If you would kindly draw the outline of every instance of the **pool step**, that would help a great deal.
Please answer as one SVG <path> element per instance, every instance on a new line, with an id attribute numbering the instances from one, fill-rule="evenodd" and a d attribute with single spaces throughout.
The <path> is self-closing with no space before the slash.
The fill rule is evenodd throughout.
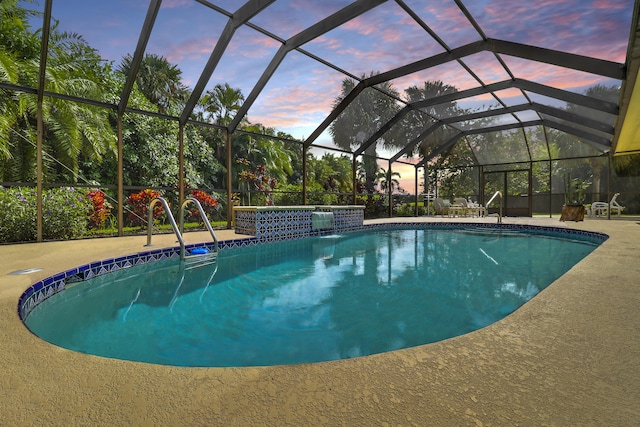
<path id="1" fill-rule="evenodd" d="M 186 255 L 184 259 L 182 260 L 184 264 L 184 269 L 188 269 L 197 268 L 213 264 L 217 262 L 217 252 L 207 252 L 209 253 L 198 254 L 194 254 Z"/>

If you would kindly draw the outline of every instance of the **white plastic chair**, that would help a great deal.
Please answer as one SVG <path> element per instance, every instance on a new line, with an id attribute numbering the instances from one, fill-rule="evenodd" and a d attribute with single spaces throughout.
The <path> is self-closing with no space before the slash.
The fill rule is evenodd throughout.
<path id="1" fill-rule="evenodd" d="M 616 200 L 620 193 L 615 193 L 609 203 L 603 202 L 593 202 L 590 211 L 590 215 L 595 217 L 608 215 L 608 211 L 610 208 L 612 213 L 617 213 L 619 217 L 625 208 L 619 204 Z"/>

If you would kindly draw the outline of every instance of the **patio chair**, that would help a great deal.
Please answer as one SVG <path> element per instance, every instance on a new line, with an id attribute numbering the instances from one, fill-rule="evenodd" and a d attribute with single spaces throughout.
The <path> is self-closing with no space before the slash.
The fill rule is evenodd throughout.
<path id="1" fill-rule="evenodd" d="M 610 208 L 612 213 L 616 213 L 620 216 L 625 207 L 621 206 L 616 200 L 620 193 L 615 193 L 609 203 L 605 202 L 593 202 L 590 209 L 589 214 L 593 217 L 604 216 L 608 216 L 608 211 Z"/>
<path id="2" fill-rule="evenodd" d="M 444 216 L 445 215 L 449 215 L 449 209 L 450 203 L 448 200 L 444 200 L 441 198 L 435 198 L 433 201 L 434 208 L 435 210 L 435 214 L 438 215 Z"/>
<path id="3" fill-rule="evenodd" d="M 452 206 L 454 206 L 454 212 L 456 209 L 458 213 L 463 216 L 484 217 L 486 213 L 486 210 L 484 206 L 461 197 L 459 198 L 454 198 L 454 202 Z"/>
<path id="4" fill-rule="evenodd" d="M 476 202 L 474 202 L 469 199 L 466 203 L 466 210 L 467 214 L 473 217 L 484 217 L 486 214 L 486 208 L 482 205 Z"/>
<path id="5" fill-rule="evenodd" d="M 449 217 L 462 216 L 467 216 L 467 204 L 466 199 L 462 198 L 453 198 L 453 202 L 449 208 Z"/>

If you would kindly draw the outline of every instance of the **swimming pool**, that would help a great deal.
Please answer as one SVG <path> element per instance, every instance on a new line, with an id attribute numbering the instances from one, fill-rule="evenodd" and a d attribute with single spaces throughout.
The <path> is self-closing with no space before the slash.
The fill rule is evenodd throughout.
<path id="1" fill-rule="evenodd" d="M 36 335 L 59 346 L 102 356 L 179 366 L 250 366 L 314 362 L 369 355 L 443 340 L 487 326 L 517 309 L 595 248 L 606 237 L 593 233 L 537 228 L 404 224 L 369 228 L 362 231 L 258 245 L 251 241 L 229 243 L 220 253 L 217 262 L 186 270 L 169 249 L 82 267 L 50 279 L 48 283 L 25 293 L 18 306 L 22 319 Z"/>

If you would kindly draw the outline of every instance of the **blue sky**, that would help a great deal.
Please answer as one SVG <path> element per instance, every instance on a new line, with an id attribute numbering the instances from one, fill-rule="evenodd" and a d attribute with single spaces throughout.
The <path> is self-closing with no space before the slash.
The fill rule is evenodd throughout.
<path id="1" fill-rule="evenodd" d="M 464 5 L 488 37 L 529 44 L 624 63 L 634 0 L 467 0 Z M 376 71 L 383 72 L 445 51 L 444 47 L 431 37 L 395 2 L 390 0 L 301 47 L 356 76 Z M 293 50 L 285 59 L 249 111 L 249 121 L 280 129 L 301 138 L 309 135 L 330 112 L 345 75 Z M 227 17 L 193 0 L 164 0 L 149 41 L 147 52 L 164 56 L 182 70 L 185 85 L 194 86 L 227 21 Z M 119 63 L 123 56 L 134 51 L 148 7 L 146 0 L 53 0 L 53 16 L 60 22 L 59 29 L 81 34 L 106 59 Z M 243 27 L 237 31 L 207 87 L 226 82 L 248 94 L 281 44 L 251 28 Z M 278 0 L 250 21 L 285 40 L 351 3 L 346 0 Z M 404 0 L 440 37 L 449 49 L 482 39 L 480 35 L 452 0 Z M 503 55 L 501 56 L 516 77 L 580 93 L 593 84 L 614 85 L 620 82 L 589 74 Z M 398 91 L 427 80 L 440 80 L 461 90 L 479 86 L 478 82 L 458 64 L 454 62 L 403 77 L 392 82 Z M 463 59 L 486 84 L 508 79 L 508 75 L 492 53 L 482 52 Z M 461 107 L 488 108 L 496 102 L 487 95 L 459 102 Z M 238 0 L 208 0 L 214 4 L 232 13 L 245 2 Z M 521 92 L 515 89 L 501 94 L 508 106 L 524 102 Z M 331 146 L 326 132 L 316 143 Z"/>

